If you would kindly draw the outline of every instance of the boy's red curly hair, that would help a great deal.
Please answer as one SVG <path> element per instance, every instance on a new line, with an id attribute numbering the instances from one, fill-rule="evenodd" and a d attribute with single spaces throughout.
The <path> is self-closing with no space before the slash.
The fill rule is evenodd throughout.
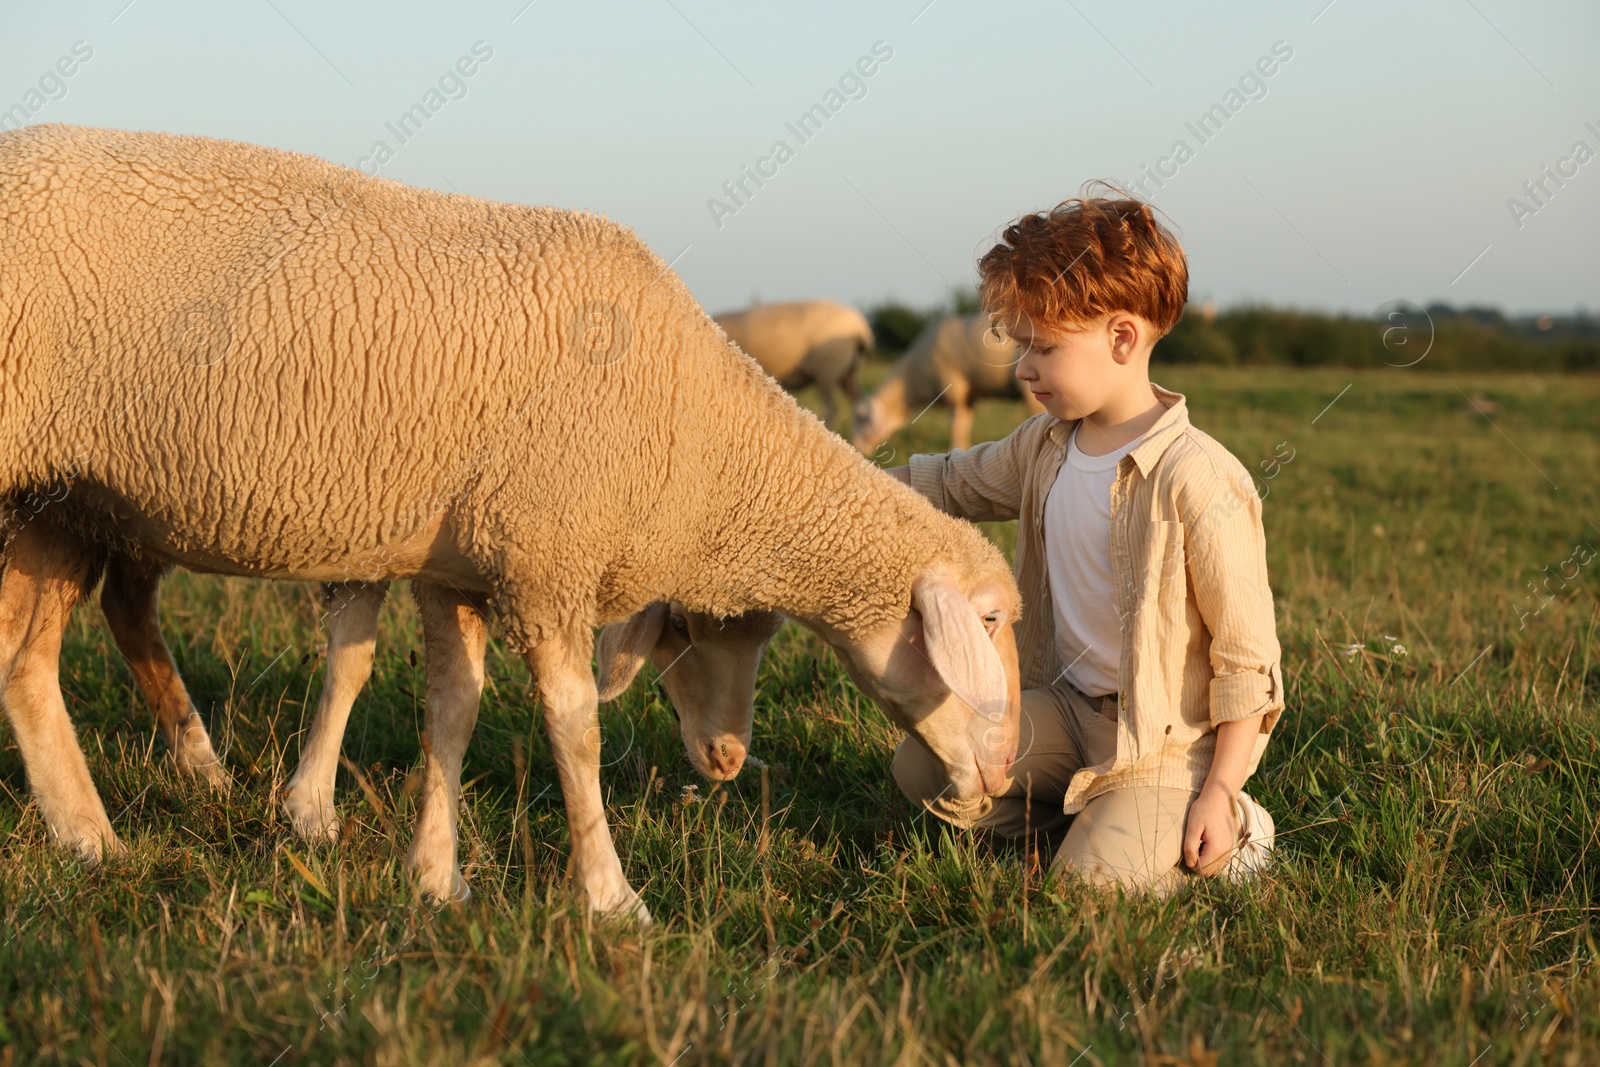
<path id="1" fill-rule="evenodd" d="M 1001 240 L 978 260 L 981 305 L 1007 324 L 1029 321 L 1037 332 L 1056 332 L 1082 325 L 1109 312 L 1123 311 L 1140 315 L 1157 328 L 1159 338 L 1178 322 L 1187 300 L 1188 276 L 1185 252 L 1173 234 L 1158 221 L 1152 206 L 1102 182 L 1116 197 L 1081 197 L 1065 200 L 1051 210 L 1024 216 L 1005 228 Z"/>

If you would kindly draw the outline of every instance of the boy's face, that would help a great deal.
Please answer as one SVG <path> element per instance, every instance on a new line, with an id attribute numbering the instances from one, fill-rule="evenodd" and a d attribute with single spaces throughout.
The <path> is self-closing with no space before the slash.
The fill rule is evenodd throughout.
<path id="1" fill-rule="evenodd" d="M 1130 316 L 1115 312 L 1070 329 L 1037 330 L 1026 318 L 1008 325 L 1008 333 L 1016 340 L 1020 354 L 1014 374 L 1052 416 L 1063 419 L 1078 419 L 1102 409 L 1111 393 L 1123 382 L 1128 368 L 1125 360 L 1119 360 L 1115 353 L 1127 342 L 1118 332 Z"/>

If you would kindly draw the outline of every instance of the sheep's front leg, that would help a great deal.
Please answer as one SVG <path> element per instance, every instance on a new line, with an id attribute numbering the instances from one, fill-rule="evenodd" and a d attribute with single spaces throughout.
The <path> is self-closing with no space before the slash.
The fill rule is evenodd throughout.
<path id="1" fill-rule="evenodd" d="M 965 390 L 952 389 L 948 397 L 952 409 L 951 424 L 951 449 L 966 449 L 971 448 L 974 411 L 971 397 L 967 395 Z"/>
<path id="2" fill-rule="evenodd" d="M 819 378 L 816 382 L 819 396 L 819 403 L 821 410 L 821 420 L 826 428 L 832 429 L 837 415 L 837 392 L 834 381 L 827 378 Z"/>
<path id="3" fill-rule="evenodd" d="M 586 627 L 577 635 L 548 639 L 536 645 L 527 659 L 536 677 L 566 805 L 572 842 L 572 872 L 592 908 L 604 914 L 631 915 L 646 924 L 650 921 L 648 910 L 626 879 L 607 824 L 599 778 L 601 744 L 596 683 L 590 671 L 593 635 Z"/>
<path id="4" fill-rule="evenodd" d="M 471 892 L 457 865 L 457 820 L 462 762 L 477 718 L 484 678 L 484 660 L 488 635 L 486 602 L 458 591 L 415 580 L 412 586 L 423 622 L 427 678 L 424 776 L 415 835 L 405 863 L 421 896 L 432 902 L 463 901 Z"/>
<path id="5" fill-rule="evenodd" d="M 840 387 L 847 397 L 853 411 L 855 407 L 860 401 L 861 395 L 859 384 L 859 374 L 860 356 L 852 359 L 840 381 Z"/>
<path id="6" fill-rule="evenodd" d="M 156 715 L 158 724 L 176 766 L 225 792 L 232 783 L 214 750 L 202 719 L 192 703 L 161 632 L 159 617 L 159 588 L 165 568 L 160 564 L 116 554 L 109 561 L 101 594 L 101 606 L 116 645 L 128 663 L 136 681 Z"/>
<path id="7" fill-rule="evenodd" d="M 282 806 L 298 836 L 309 842 L 337 841 L 340 825 L 334 794 L 342 740 L 354 702 L 371 675 L 375 652 L 377 618 L 387 590 L 387 583 L 325 583 L 321 594 L 328 613 L 328 641 L 327 672 L 318 707 L 295 772 L 283 793 Z"/>
<path id="8" fill-rule="evenodd" d="M 89 862 L 126 851 L 115 835 L 76 738 L 59 686 L 59 658 L 63 632 L 75 603 L 84 596 L 93 561 L 93 553 L 73 537 L 36 517 L 14 536 L 0 584 L 0 685 L 3 689 L 5 709 L 26 768 L 29 785 L 54 839 Z"/>

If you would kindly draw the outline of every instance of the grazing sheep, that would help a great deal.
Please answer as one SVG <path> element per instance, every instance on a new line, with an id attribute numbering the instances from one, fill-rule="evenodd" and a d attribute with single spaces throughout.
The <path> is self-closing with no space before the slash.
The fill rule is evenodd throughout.
<path id="1" fill-rule="evenodd" d="M 752 729 L 755 680 L 762 653 L 783 622 L 782 615 L 763 611 L 719 620 L 659 602 L 603 630 L 597 643 L 600 660 L 599 700 L 606 703 L 625 692 L 647 657 L 655 663 L 679 724 L 689 759 L 699 772 L 716 781 L 735 778 L 747 753 Z M 283 793 L 282 806 L 298 836 L 310 842 L 337 840 L 341 824 L 333 800 L 342 739 L 355 699 L 370 677 L 374 658 L 378 614 L 389 583 L 324 583 L 321 592 L 328 618 L 328 665 L 322 693 L 297 766 Z M 475 720 L 484 672 L 487 608 L 478 597 L 462 597 L 415 580 L 411 587 L 422 614 L 430 696 L 436 688 L 431 673 L 437 668 L 466 689 L 445 699 L 473 704 L 469 717 Z M 441 812 L 455 812 L 455 791 L 446 790 L 435 813 L 423 796 L 421 824 L 433 825 Z"/>
<path id="2" fill-rule="evenodd" d="M 970 448 L 974 401 L 979 397 L 1021 398 L 1031 416 L 1045 409 L 1015 377 L 1014 370 L 1018 357 L 1015 342 L 992 331 L 987 315 L 945 318 L 924 328 L 871 397 L 857 405 L 852 443 L 864 453 L 871 454 L 892 434 L 937 401 L 952 408 L 951 446 L 960 449 Z"/>
<path id="3" fill-rule="evenodd" d="M 652 661 L 673 708 L 690 761 L 701 774 L 717 782 L 736 778 L 746 758 L 752 734 L 756 675 L 764 649 L 785 622 L 782 613 L 756 610 L 721 618 L 687 610 L 680 602 L 656 602 L 622 622 L 603 628 L 595 650 L 599 660 L 598 701 L 609 702 L 625 692 L 647 657 Z"/>
<path id="4" fill-rule="evenodd" d="M 536 679 L 571 825 L 573 877 L 595 910 L 649 916 L 624 875 L 608 830 L 600 786 L 593 629 L 668 599 L 713 616 L 779 611 L 820 633 L 860 688 L 936 756 L 958 798 L 998 790 L 1016 749 L 1020 707 L 1014 626 L 1023 605 L 1005 556 L 972 525 L 942 514 L 827 430 L 723 335 L 668 266 L 626 229 L 593 214 L 495 203 L 419 190 L 294 153 L 194 137 L 35 125 L 0 137 L 0 380 L 9 389 L 0 457 L 0 497 L 68 486 L 59 513 L 74 532 L 132 557 L 222 573 L 319 582 L 410 577 L 487 602 Z M 61 614 L 62 562 L 29 531 L 17 535 L 0 599 L 0 682 L 34 793 L 56 838 L 90 858 L 116 841 L 73 735 L 56 680 Z M 427 776 L 448 779 L 466 742 L 463 701 L 434 700 L 430 670 Z M 453 855 L 414 847 L 419 884 L 435 894 L 452 883 Z"/>
<path id="5" fill-rule="evenodd" d="M 864 315 L 858 310 L 828 299 L 765 304 L 745 310 L 717 315 L 715 320 L 725 333 L 785 388 L 793 391 L 813 383 L 817 386 L 824 425 L 832 427 L 837 413 L 836 390 L 843 389 L 853 407 L 859 399 L 857 369 L 859 360 L 874 347 L 873 330 Z"/>

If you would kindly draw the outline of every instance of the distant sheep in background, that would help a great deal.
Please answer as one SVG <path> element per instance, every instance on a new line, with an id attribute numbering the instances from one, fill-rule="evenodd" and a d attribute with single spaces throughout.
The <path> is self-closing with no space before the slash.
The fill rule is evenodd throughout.
<path id="1" fill-rule="evenodd" d="M 871 397 L 857 404 L 852 441 L 859 450 L 870 455 L 888 438 L 936 401 L 951 408 L 951 448 L 970 448 L 974 401 L 981 396 L 1023 400 L 1029 416 L 1045 410 L 1013 373 L 1019 356 L 1014 341 L 993 331 L 987 313 L 970 316 L 946 318 L 926 326 Z"/>
<path id="2" fill-rule="evenodd" d="M 871 326 L 860 310 L 829 300 L 764 304 L 714 317 L 725 333 L 786 389 L 795 391 L 813 383 L 818 389 L 823 424 L 832 429 L 837 413 L 836 392 L 842 388 L 852 406 L 860 399 L 857 372 L 859 360 L 875 346 Z"/>

